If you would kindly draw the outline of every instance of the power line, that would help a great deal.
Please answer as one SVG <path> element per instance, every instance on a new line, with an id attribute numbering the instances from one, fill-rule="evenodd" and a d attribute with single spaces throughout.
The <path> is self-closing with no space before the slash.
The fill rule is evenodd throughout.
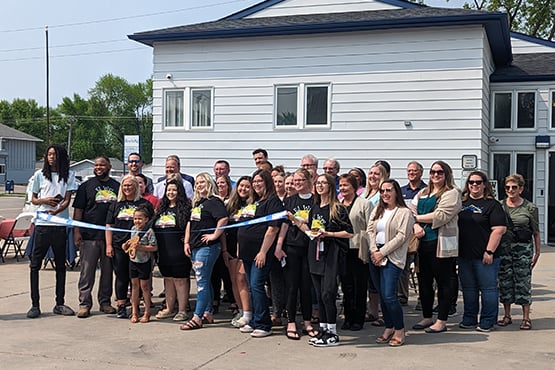
<path id="1" fill-rule="evenodd" d="M 110 43 L 125 42 L 129 42 L 129 39 L 119 39 L 115 40 L 108 40 L 87 42 L 67 44 L 49 46 L 50 49 L 63 48 L 79 46 L 86 46 L 104 44 Z M 37 47 L 22 48 L 14 49 L 8 49 L 0 50 L 0 53 L 11 52 L 26 51 L 39 50 L 43 50 L 45 46 L 39 46 Z"/>
<path id="2" fill-rule="evenodd" d="M 110 54 L 122 52 L 136 51 L 143 50 L 144 52 L 145 48 L 143 47 L 134 47 L 136 48 L 118 49 L 111 50 L 92 52 L 88 52 L 68 54 L 58 55 L 51 55 L 50 58 L 60 58 L 80 56 L 89 55 L 106 54 Z M 44 59 L 44 56 L 39 56 L 35 57 L 27 57 L 7 59 L 0 59 L 0 62 L 27 61 L 30 60 L 40 60 Z"/>
<path id="3" fill-rule="evenodd" d="M 155 16 L 178 13 L 188 11 L 209 8 L 224 5 L 248 1 L 249 0 L 232 0 L 213 4 L 195 6 L 187 8 L 178 9 L 138 15 L 104 19 L 95 20 L 71 23 L 55 25 L 49 25 L 49 29 L 63 28 L 94 24 L 105 23 L 134 19 L 145 18 Z M 10 33 L 43 30 L 44 26 L 39 27 L 34 27 L 6 30 L 0 30 L 0 33 Z"/>

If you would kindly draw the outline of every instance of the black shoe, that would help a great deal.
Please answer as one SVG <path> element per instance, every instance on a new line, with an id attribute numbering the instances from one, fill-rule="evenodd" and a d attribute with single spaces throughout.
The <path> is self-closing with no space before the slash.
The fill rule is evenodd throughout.
<path id="1" fill-rule="evenodd" d="M 435 305 L 437 306 L 433 307 L 433 313 L 438 313 L 439 311 L 439 305 Z"/>
<path id="2" fill-rule="evenodd" d="M 363 327 L 363 325 L 358 323 L 353 323 L 351 326 L 350 330 L 353 331 L 360 331 Z"/>
<path id="3" fill-rule="evenodd" d="M 351 323 L 347 321 L 345 321 L 341 327 L 341 330 L 351 330 Z"/>
<path id="4" fill-rule="evenodd" d="M 38 318 L 41 314 L 40 308 L 38 307 L 31 307 L 27 313 L 27 318 Z"/>
<path id="5" fill-rule="evenodd" d="M 449 308 L 448 316 L 451 317 L 456 315 L 457 313 L 456 306 L 451 306 L 450 310 Z"/>
<path id="6" fill-rule="evenodd" d="M 71 316 L 75 315 L 75 312 L 69 306 L 65 305 L 55 305 L 53 309 L 53 313 L 59 315 L 67 316 Z"/>
<path id="7" fill-rule="evenodd" d="M 125 305 L 119 305 L 117 309 L 116 317 L 118 318 L 127 319 L 128 317 L 127 311 Z"/>

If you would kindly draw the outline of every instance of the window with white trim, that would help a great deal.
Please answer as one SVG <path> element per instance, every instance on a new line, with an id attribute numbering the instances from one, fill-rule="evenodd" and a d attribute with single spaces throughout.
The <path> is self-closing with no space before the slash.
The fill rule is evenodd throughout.
<path id="1" fill-rule="evenodd" d="M 555 91 L 551 91 L 551 102 L 550 100 L 551 106 L 551 128 L 554 129 L 555 127 Z"/>
<path id="2" fill-rule="evenodd" d="M 280 128 L 305 128 L 312 127 L 329 126 L 330 122 L 330 115 L 329 111 L 330 99 L 330 86 L 327 84 L 307 84 L 301 83 L 297 85 L 284 85 L 275 87 L 274 111 L 274 119 L 275 127 Z"/>
<path id="3" fill-rule="evenodd" d="M 531 129 L 535 128 L 536 114 L 536 91 L 506 91 L 504 92 L 495 92 L 493 95 L 493 115 L 492 119 L 493 123 L 493 129 Z"/>
<path id="4" fill-rule="evenodd" d="M 305 109 L 306 115 L 305 122 L 307 126 L 322 125 L 328 125 L 328 86 L 314 86 L 306 85 L 306 105 Z"/>
<path id="5" fill-rule="evenodd" d="M 184 90 L 166 90 L 164 93 L 164 127 L 184 127 Z"/>
<path id="6" fill-rule="evenodd" d="M 212 106 L 213 108 L 212 99 L 212 90 L 204 88 L 202 89 L 191 89 L 191 101 L 190 105 L 191 113 L 191 128 L 208 128 L 212 127 L 212 117 L 213 113 Z"/>
<path id="7" fill-rule="evenodd" d="M 534 153 L 516 152 L 509 152 L 507 153 L 493 153 L 493 179 L 498 181 L 498 199 L 504 199 L 506 195 L 504 187 L 505 183 L 504 182 L 506 177 L 514 173 L 519 173 L 525 178 L 525 187 L 522 196 L 530 201 L 533 201 L 534 180 Z"/>
<path id="8" fill-rule="evenodd" d="M 275 118 L 276 126 L 281 127 L 298 126 L 297 115 L 298 86 L 278 86 L 275 90 L 276 101 Z"/>

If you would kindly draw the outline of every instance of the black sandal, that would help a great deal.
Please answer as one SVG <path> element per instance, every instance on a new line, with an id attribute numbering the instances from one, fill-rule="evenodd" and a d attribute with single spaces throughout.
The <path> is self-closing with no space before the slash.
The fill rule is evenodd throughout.
<path id="1" fill-rule="evenodd" d="M 186 323 L 180 326 L 180 329 L 183 330 L 194 330 L 202 328 L 203 326 L 193 319 L 191 319 Z"/>
<path id="2" fill-rule="evenodd" d="M 291 340 L 300 340 L 300 336 L 299 336 L 297 331 L 295 330 L 287 330 L 286 333 L 286 337 Z"/>
<path id="3" fill-rule="evenodd" d="M 316 337 L 318 334 L 319 333 L 318 330 L 317 330 L 312 327 L 311 328 L 303 329 L 302 330 L 302 334 L 307 335 L 312 338 Z"/>

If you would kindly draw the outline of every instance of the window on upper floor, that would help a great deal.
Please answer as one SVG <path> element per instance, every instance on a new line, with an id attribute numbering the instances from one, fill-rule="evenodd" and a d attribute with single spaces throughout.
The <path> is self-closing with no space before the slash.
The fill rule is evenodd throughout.
<path id="1" fill-rule="evenodd" d="M 275 126 L 279 128 L 300 128 L 329 126 L 329 85 L 319 84 L 306 84 L 302 83 L 298 85 L 292 85 L 276 86 L 275 90 L 274 117 Z M 302 117 L 300 121 L 298 117 Z"/>
<path id="2" fill-rule="evenodd" d="M 328 86 L 306 86 L 306 119 L 305 121 L 307 126 L 320 125 L 328 125 Z"/>
<path id="3" fill-rule="evenodd" d="M 297 115 L 298 86 L 280 86 L 275 89 L 276 106 L 275 113 L 275 118 L 276 126 L 282 127 L 293 126 L 298 126 Z"/>
<path id="4" fill-rule="evenodd" d="M 184 90 L 166 90 L 164 96 L 164 127 L 184 127 Z"/>
<path id="5" fill-rule="evenodd" d="M 555 128 L 555 91 L 552 91 L 551 94 L 551 128 Z"/>
<path id="6" fill-rule="evenodd" d="M 212 89 L 191 89 L 191 127 L 196 128 L 208 128 L 212 126 L 212 105 Z"/>
<path id="7" fill-rule="evenodd" d="M 495 92 L 493 95 L 493 129 L 531 129 L 535 128 L 536 109 L 536 92 L 532 91 L 511 91 L 509 92 Z"/>

